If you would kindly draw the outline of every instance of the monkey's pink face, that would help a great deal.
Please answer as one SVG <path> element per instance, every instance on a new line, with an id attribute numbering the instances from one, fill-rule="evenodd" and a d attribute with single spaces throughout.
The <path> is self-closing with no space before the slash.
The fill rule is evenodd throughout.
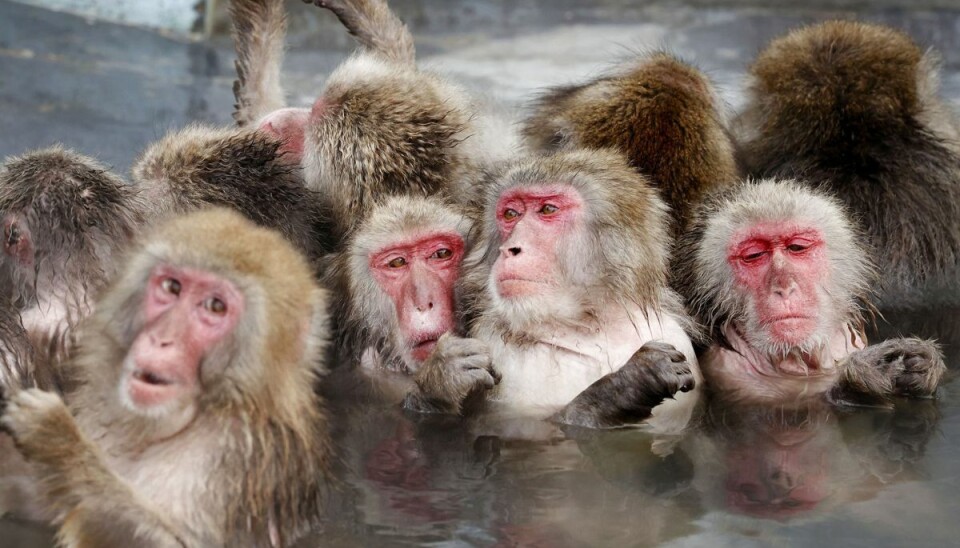
<path id="1" fill-rule="evenodd" d="M 161 265 L 153 270 L 148 280 L 143 304 L 144 326 L 132 343 L 124 367 L 126 393 L 134 406 L 142 410 L 154 409 L 179 400 L 194 398 L 200 393 L 201 364 L 210 351 L 233 330 L 244 310 L 245 305 L 242 294 L 229 280 L 202 270 Z"/>
<path id="2" fill-rule="evenodd" d="M 378 284 L 393 302 L 405 348 L 416 361 L 420 362 L 426 359 L 433 350 L 439 337 L 455 328 L 454 313 L 454 286 L 459 274 L 459 268 L 464 252 L 464 241 L 458 233 L 443 232 L 402 239 L 370 254 L 370 268 Z"/>
<path id="3" fill-rule="evenodd" d="M 560 282 L 558 247 L 563 237 L 571 233 L 580 217 L 583 206 L 583 200 L 579 193 L 570 186 L 554 184 L 517 188 L 504 192 L 497 203 L 496 218 L 502 243 L 499 249 L 500 253 L 493 267 L 493 275 L 499 295 L 507 299 L 543 294 Z"/>
<path id="4" fill-rule="evenodd" d="M 774 342 L 791 345 L 800 345 L 817 332 L 821 317 L 819 288 L 829 277 L 829 267 L 822 236 L 818 230 L 808 226 L 761 223 L 738 232 L 728 250 L 728 261 L 733 270 L 736 284 L 749 295 L 753 311 L 760 325 Z"/>
<path id="5" fill-rule="evenodd" d="M 15 214 L 8 214 L 3 221 L 3 249 L 5 254 L 16 262 L 21 268 L 32 269 L 35 258 L 35 252 L 31 233 L 24 219 Z"/>
<path id="6" fill-rule="evenodd" d="M 270 113 L 259 122 L 259 130 L 275 137 L 283 143 L 278 150 L 285 155 L 285 159 L 291 163 L 300 163 L 302 159 L 304 150 L 305 127 L 310 115 L 310 110 L 302 108 L 283 108 Z"/>
<path id="7" fill-rule="evenodd" d="M 785 520 L 811 512 L 830 495 L 830 483 L 828 455 L 832 453 L 811 439 L 812 433 L 795 440 L 789 440 L 785 443 L 779 443 L 775 440 L 765 440 L 745 446 L 738 446 L 731 449 L 726 457 L 728 472 L 725 487 L 727 503 L 731 510 L 758 517 Z"/>

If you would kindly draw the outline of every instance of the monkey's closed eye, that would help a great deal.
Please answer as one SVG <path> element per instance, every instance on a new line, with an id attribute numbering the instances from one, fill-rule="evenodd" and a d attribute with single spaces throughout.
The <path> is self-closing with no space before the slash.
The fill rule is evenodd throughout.
<path id="1" fill-rule="evenodd" d="M 742 261 L 748 263 L 754 262 L 758 260 L 763 257 L 766 253 L 764 250 L 759 252 L 751 253 L 742 255 L 741 258 Z"/>
<path id="2" fill-rule="evenodd" d="M 796 244 L 792 244 L 787 246 L 787 250 L 791 252 L 796 253 L 802 252 L 808 249 L 810 245 Z"/>
<path id="3" fill-rule="evenodd" d="M 520 216 L 519 212 L 511 208 L 507 208 L 503 213 L 503 218 L 508 221 L 514 220 Z"/>
<path id="4" fill-rule="evenodd" d="M 544 204 L 539 211 L 542 215 L 551 215 L 559 211 L 559 207 L 552 204 Z"/>
<path id="5" fill-rule="evenodd" d="M 386 264 L 391 268 L 399 268 L 404 266 L 407 264 L 406 260 L 402 257 L 397 257 Z"/>
<path id="6" fill-rule="evenodd" d="M 452 255 L 452 251 L 446 248 L 442 248 L 437 250 L 432 254 L 430 258 L 444 260 L 449 259 Z"/>
<path id="7" fill-rule="evenodd" d="M 174 295 L 179 295 L 181 291 L 181 283 L 177 280 L 173 278 L 167 278 L 162 281 L 161 286 L 163 290 Z"/>
<path id="8" fill-rule="evenodd" d="M 205 309 L 212 313 L 216 315 L 224 315 L 227 310 L 227 306 L 225 302 L 218 298 L 214 297 L 208 299 L 204 301 L 204 305 Z"/>

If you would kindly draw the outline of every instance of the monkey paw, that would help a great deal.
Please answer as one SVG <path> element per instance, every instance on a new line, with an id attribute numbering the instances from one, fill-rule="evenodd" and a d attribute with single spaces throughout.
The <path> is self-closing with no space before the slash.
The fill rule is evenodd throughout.
<path id="1" fill-rule="evenodd" d="M 685 355 L 667 343 L 649 342 L 642 347 L 617 371 L 603 377 L 582 392 L 569 404 L 552 418 L 556 422 L 594 428 L 611 428 L 639 422 L 649 417 L 655 407 L 678 392 L 687 392 L 695 388 L 695 380 Z"/>
<path id="2" fill-rule="evenodd" d="M 893 394 L 914 397 L 933 397 L 947 369 L 944 363 L 941 351 L 938 345 L 932 341 L 913 338 L 903 338 L 885 341 L 875 346 L 879 354 L 876 366 L 890 377 Z"/>
<path id="3" fill-rule="evenodd" d="M 420 412 L 437 412 L 460 413 L 463 402 L 472 394 L 490 389 L 500 382 L 500 374 L 493 368 L 488 348 L 486 344 L 476 339 L 462 338 L 448 333 L 440 337 L 434 350 L 417 372 L 415 381 L 419 389 L 419 394 L 411 394 L 405 402 L 405 407 Z"/>
<path id="4" fill-rule="evenodd" d="M 50 445 L 52 440 L 63 441 L 61 434 L 64 425 L 73 423 L 72 417 L 58 394 L 37 389 L 24 389 L 11 394 L 7 399 L 0 422 L 0 427 L 11 434 L 17 446 L 26 458 L 31 459 L 35 453 Z"/>
<path id="5" fill-rule="evenodd" d="M 670 344 L 659 342 L 648 342 L 639 349 L 616 374 L 621 374 L 635 387 L 645 387 L 652 407 L 671 397 L 678 392 L 687 392 L 695 388 L 695 380 L 685 355 Z"/>

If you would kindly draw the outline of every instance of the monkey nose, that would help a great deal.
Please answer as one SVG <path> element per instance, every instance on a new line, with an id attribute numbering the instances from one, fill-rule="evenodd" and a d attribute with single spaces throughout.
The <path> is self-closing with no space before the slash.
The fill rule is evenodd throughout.
<path id="1" fill-rule="evenodd" d="M 432 301 L 421 305 L 417 305 L 416 308 L 419 312 L 423 312 L 428 310 L 432 310 L 434 306 L 434 304 Z"/>
<path id="2" fill-rule="evenodd" d="M 513 246 L 509 247 L 501 247 L 501 253 L 505 256 L 509 257 L 510 256 L 517 256 L 522 252 L 521 247 L 517 246 Z"/>

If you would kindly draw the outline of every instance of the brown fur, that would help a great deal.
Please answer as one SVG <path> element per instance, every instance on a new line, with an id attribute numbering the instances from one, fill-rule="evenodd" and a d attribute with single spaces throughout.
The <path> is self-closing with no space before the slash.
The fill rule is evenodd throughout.
<path id="1" fill-rule="evenodd" d="M 0 306 L 13 306 L 19 313 L 30 338 L 40 342 L 31 366 L 21 369 L 28 372 L 28 377 L 20 380 L 30 386 L 40 378 L 53 378 L 42 369 L 57 363 L 69 352 L 71 329 L 89 313 L 94 299 L 114 272 L 117 260 L 143 221 L 143 206 L 134 189 L 96 160 L 59 146 L 54 146 L 8 159 L 0 170 L 0 223 L 12 217 L 33 248 L 33 266 L 23 265 L 4 253 L 0 253 Z"/>
<path id="2" fill-rule="evenodd" d="M 749 101 L 740 121 L 745 165 L 756 176 L 799 177 L 815 186 L 825 186 L 863 223 L 882 275 L 879 294 L 882 308 L 911 308 L 923 305 L 932 294 L 939 300 L 947 287 L 956 301 L 956 279 L 960 261 L 960 125 L 938 97 L 937 56 L 924 52 L 903 33 L 880 25 L 837 21 L 801 28 L 773 41 L 757 58 L 750 70 Z"/>
<path id="3" fill-rule="evenodd" d="M 313 107 L 275 111 L 260 120 L 266 129 L 282 131 L 294 150 L 302 151 L 301 163 L 306 186 L 321 193 L 336 214 L 337 232 L 350 232 L 384 195 L 432 195 L 445 192 L 455 185 L 467 189 L 475 178 L 476 166 L 492 156 L 485 140 L 486 125 L 475 122 L 476 106 L 463 90 L 440 77 L 416 68 L 412 35 L 382 0 L 343 1 L 318 0 L 316 4 L 334 12 L 362 47 L 331 74 Z M 274 67 L 259 67 L 260 73 L 272 75 L 279 70 L 280 56 L 266 53 L 282 50 L 282 27 L 276 5 L 266 5 L 270 0 L 239 0 L 234 7 L 237 49 L 241 60 L 238 69 L 242 89 L 244 72 L 254 72 L 249 63 L 275 63 Z M 498 141 L 511 141 L 499 135 Z"/>
<path id="4" fill-rule="evenodd" d="M 412 65 L 415 61 L 415 48 L 412 36 L 407 28 L 391 10 L 385 1 L 375 0 L 311 0 L 315 5 L 328 9 L 336 15 L 341 22 L 363 47 L 394 61 Z"/>
<path id="5" fill-rule="evenodd" d="M 19 315 L 11 307 L 5 306 L 0 308 L 0 386 L 12 386 L 25 387 L 32 386 L 35 381 L 35 370 L 33 362 L 33 349 L 19 320 Z"/>
<path id="6" fill-rule="evenodd" d="M 265 115 L 275 110 L 285 107 L 284 93 L 280 83 L 280 70 L 282 65 L 284 41 L 286 29 L 286 16 L 283 0 L 231 0 L 229 8 L 233 27 L 233 35 L 237 58 L 235 62 L 237 77 L 232 86 L 236 102 L 233 115 L 239 126 L 254 124 Z"/>
<path id="7" fill-rule="evenodd" d="M 458 89 L 436 77 L 410 68 L 400 68 L 369 57 L 354 57 L 331 75 L 322 100 L 329 105 L 330 113 L 307 124 L 305 137 L 304 172 L 307 184 L 328 196 L 343 222 L 343 230 L 353 226 L 383 197 L 393 195 L 433 195 L 443 191 L 460 178 L 467 177 L 470 164 L 461 144 L 470 126 L 470 113 L 467 100 Z"/>
<path id="8" fill-rule="evenodd" d="M 524 124 L 523 135 L 536 150 L 554 150 L 567 147 L 614 148 L 625 154 L 633 167 L 650 178 L 674 212 L 675 229 L 683 229 L 693 207 L 708 192 L 733 185 L 737 175 L 733 144 L 720 114 L 717 96 L 710 81 L 697 69 L 666 53 L 658 52 L 624 64 L 609 74 L 586 83 L 549 90 L 535 103 L 533 115 Z"/>
<path id="9" fill-rule="evenodd" d="M 280 237 L 224 209 L 181 217 L 158 228 L 131 257 L 122 275 L 98 304 L 97 311 L 83 327 L 73 367 L 82 383 L 67 399 L 69 407 L 54 394 L 33 390 L 13 394 L 2 421 L 35 471 L 52 518 L 60 524 L 60 540 L 63 545 L 249 545 L 284 544 L 284 536 L 296 537 L 317 518 L 329 457 L 327 417 L 312 387 L 324 368 L 318 360 L 326 339 L 326 294 L 314 284 L 307 261 Z M 169 432 L 168 417 L 133 413 L 117 397 L 120 370 L 131 343 L 142 327 L 143 287 L 153 267 L 163 263 L 203 270 L 229 278 L 245 296 L 246 308 L 234 332 L 205 355 L 201 370 L 203 393 L 196 401 L 197 412 L 179 431 Z"/>
<path id="10" fill-rule="evenodd" d="M 304 188 L 298 168 L 284 161 L 276 139 L 252 129 L 191 127 L 170 134 L 148 148 L 133 166 L 133 174 L 156 217 L 183 213 L 211 206 L 226 206 L 235 209 L 260 225 L 278 230 L 313 260 L 333 246 L 335 237 L 329 224 L 329 213 L 323 208 L 322 201 L 314 192 Z"/>

